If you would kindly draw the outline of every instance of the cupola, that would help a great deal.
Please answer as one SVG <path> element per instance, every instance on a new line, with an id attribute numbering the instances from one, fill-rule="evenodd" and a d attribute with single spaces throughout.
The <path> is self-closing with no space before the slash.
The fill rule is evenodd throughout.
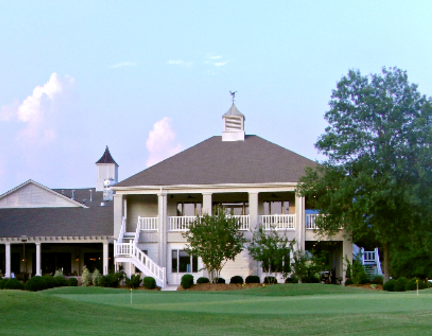
<path id="1" fill-rule="evenodd" d="M 114 160 L 107 145 L 105 151 L 100 159 L 96 162 L 97 170 L 97 176 L 96 191 L 104 191 L 104 181 L 109 180 L 111 185 L 118 183 L 118 164 Z"/>
<path id="2" fill-rule="evenodd" d="M 235 104 L 235 92 L 230 92 L 233 98 L 232 105 L 230 109 L 223 115 L 223 124 L 222 141 L 244 141 L 245 137 L 245 133 L 244 128 L 245 117 L 237 108 Z"/>

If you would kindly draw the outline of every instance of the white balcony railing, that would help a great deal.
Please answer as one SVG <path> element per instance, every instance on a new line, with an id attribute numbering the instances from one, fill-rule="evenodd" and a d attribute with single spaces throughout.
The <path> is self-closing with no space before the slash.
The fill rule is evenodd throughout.
<path id="1" fill-rule="evenodd" d="M 174 231 L 181 232 L 188 231 L 190 223 L 196 220 L 196 216 L 172 216 L 168 217 L 169 222 L 169 226 L 168 230 L 170 231 Z"/>
<path id="2" fill-rule="evenodd" d="M 139 216 L 138 219 L 138 223 L 137 225 L 140 230 L 145 231 L 157 231 L 158 229 L 158 217 L 143 217 Z"/>
<path id="3" fill-rule="evenodd" d="M 264 230 L 269 230 L 273 229 L 280 230 L 295 230 L 296 227 L 295 222 L 295 215 L 274 214 L 276 215 L 260 215 L 259 218 L 259 222 L 261 226 Z"/>
<path id="4" fill-rule="evenodd" d="M 317 214 L 306 214 L 306 229 L 316 229 L 318 228 L 315 223 L 316 218 L 321 215 Z"/>
<path id="5" fill-rule="evenodd" d="M 169 228 L 168 230 L 172 232 L 181 232 L 188 231 L 190 223 L 196 220 L 197 216 L 171 216 L 169 217 L 168 218 L 169 224 Z M 250 216 L 248 215 L 235 215 L 232 217 L 238 218 L 240 222 L 240 228 L 239 230 L 245 231 L 250 230 Z"/>
<path id="6" fill-rule="evenodd" d="M 242 231 L 246 231 L 250 230 L 250 215 L 235 215 L 232 217 L 237 218 L 238 218 L 240 222 L 240 229 L 238 229 Z"/>

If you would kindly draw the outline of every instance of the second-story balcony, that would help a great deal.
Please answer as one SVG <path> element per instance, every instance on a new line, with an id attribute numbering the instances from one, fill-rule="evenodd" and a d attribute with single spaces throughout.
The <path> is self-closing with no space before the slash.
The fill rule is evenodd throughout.
<path id="1" fill-rule="evenodd" d="M 197 216 L 168 216 L 168 231 L 173 232 L 181 232 L 188 231 L 190 224 L 196 220 Z M 250 215 L 234 215 L 233 217 L 238 219 L 240 222 L 240 231 L 246 231 L 250 230 Z"/>
<path id="2" fill-rule="evenodd" d="M 261 227 L 265 230 L 270 230 L 274 229 L 279 230 L 296 230 L 295 215 L 293 214 L 274 214 L 272 215 L 259 215 L 259 223 Z"/>

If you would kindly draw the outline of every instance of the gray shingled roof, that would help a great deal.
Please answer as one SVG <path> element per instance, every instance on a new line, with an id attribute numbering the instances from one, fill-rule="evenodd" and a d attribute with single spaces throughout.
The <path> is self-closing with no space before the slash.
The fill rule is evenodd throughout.
<path id="1" fill-rule="evenodd" d="M 117 165 L 118 167 L 118 165 L 113 158 L 109 150 L 108 146 L 107 145 L 103 155 L 102 156 L 96 163 L 113 163 Z"/>
<path id="2" fill-rule="evenodd" d="M 315 167 L 315 162 L 273 143 L 254 135 L 247 135 L 244 141 L 237 141 L 223 142 L 221 136 L 214 136 L 139 173 L 118 183 L 116 187 L 163 185 L 204 184 L 251 183 L 297 182 L 304 172 L 306 166 Z"/>
<path id="3" fill-rule="evenodd" d="M 85 198 L 87 208 L 73 207 L 49 208 L 26 208 L 0 209 L 0 237 L 18 237 L 25 235 L 30 237 L 41 236 L 113 236 L 113 211 L 112 202 L 107 202 L 105 207 L 100 206 L 103 192 L 96 192 L 93 187 L 93 201 L 89 202 L 89 188 L 85 189 L 75 189 L 75 199 L 80 202 Z M 72 189 L 65 189 L 65 195 L 70 197 Z M 56 191 L 61 193 L 61 189 Z"/>

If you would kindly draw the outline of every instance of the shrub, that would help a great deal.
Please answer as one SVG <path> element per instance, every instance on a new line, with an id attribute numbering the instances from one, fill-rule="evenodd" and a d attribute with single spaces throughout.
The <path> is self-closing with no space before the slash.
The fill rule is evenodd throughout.
<path id="1" fill-rule="evenodd" d="M 217 283 L 220 284 L 225 284 L 226 282 L 224 278 L 217 278 Z"/>
<path id="2" fill-rule="evenodd" d="M 156 288 L 156 282 L 154 278 L 152 277 L 144 277 L 143 282 L 144 287 L 148 289 L 152 289 Z"/>
<path id="3" fill-rule="evenodd" d="M 67 285 L 70 286 L 78 286 L 78 280 L 76 278 L 72 277 L 73 278 L 69 278 L 67 281 Z"/>
<path id="4" fill-rule="evenodd" d="M 417 279 L 418 281 L 418 287 L 419 289 L 423 289 L 428 288 L 428 285 L 421 280 L 417 278 L 413 278 L 407 282 L 405 288 L 405 290 L 409 291 L 410 290 L 417 290 Z"/>
<path id="5" fill-rule="evenodd" d="M 63 273 L 61 269 L 57 269 L 59 270 L 56 270 L 54 275 L 55 279 L 57 277 L 63 277 Z"/>
<path id="6" fill-rule="evenodd" d="M 355 283 L 354 282 L 351 278 L 347 279 L 345 282 L 345 286 L 347 286 Z"/>
<path id="7" fill-rule="evenodd" d="M 408 279 L 404 277 L 400 277 L 396 282 L 394 287 L 394 291 L 405 291 L 405 288 L 408 281 Z"/>
<path id="8" fill-rule="evenodd" d="M 20 290 L 24 289 L 24 286 L 19 280 L 15 279 L 8 279 L 4 286 L 4 289 Z"/>
<path id="9" fill-rule="evenodd" d="M 130 277 L 132 278 L 125 278 L 125 282 L 127 287 L 130 288 L 134 289 L 139 287 L 141 283 L 142 279 L 140 274 L 135 274 Z"/>
<path id="10" fill-rule="evenodd" d="M 62 276 L 55 276 L 54 278 L 57 283 L 58 286 L 67 286 L 68 284 L 67 285 L 67 280 Z"/>
<path id="11" fill-rule="evenodd" d="M 121 272 L 117 272 L 119 273 L 111 273 L 105 276 L 102 276 L 100 280 L 100 286 L 105 287 L 111 287 L 116 288 L 119 286 L 120 282 L 123 278 L 123 273 Z"/>
<path id="12" fill-rule="evenodd" d="M 193 281 L 194 281 L 193 275 L 189 274 L 186 274 L 182 276 L 181 280 L 181 284 L 184 289 L 188 289 L 189 288 L 193 285 Z"/>
<path id="13" fill-rule="evenodd" d="M 208 283 L 210 282 L 209 278 L 205 277 L 201 277 L 197 279 L 197 284 L 203 284 Z"/>
<path id="14" fill-rule="evenodd" d="M 8 280 L 8 278 L 4 278 L 0 280 L 0 289 L 3 289 L 4 287 L 4 286 Z"/>
<path id="15" fill-rule="evenodd" d="M 250 276 L 246 277 L 245 281 L 247 284 L 252 283 L 258 283 L 259 285 L 260 281 L 260 277 L 255 275 L 248 275 Z"/>
<path id="16" fill-rule="evenodd" d="M 58 283 L 54 277 L 50 276 L 44 276 L 41 278 L 43 278 L 47 285 L 47 288 L 51 288 L 58 287 Z"/>
<path id="17" fill-rule="evenodd" d="M 315 276 L 311 275 L 312 276 L 307 276 L 302 278 L 302 283 L 320 283 L 320 279 Z"/>
<path id="18" fill-rule="evenodd" d="M 90 286 L 91 284 L 91 275 L 89 271 L 85 265 L 84 268 L 82 275 L 82 285 L 85 286 Z"/>
<path id="19" fill-rule="evenodd" d="M 95 286 L 99 286 L 100 285 L 101 275 L 98 269 L 95 269 L 92 275 L 92 281 Z"/>
<path id="20" fill-rule="evenodd" d="M 396 290 L 394 289 L 396 281 L 395 279 L 391 279 L 389 280 L 383 285 L 383 289 L 387 291 L 392 291 Z"/>
<path id="21" fill-rule="evenodd" d="M 264 283 L 267 284 L 277 284 L 278 282 L 276 278 L 272 276 L 267 276 L 266 278 L 265 276 Z"/>
<path id="22" fill-rule="evenodd" d="M 244 282 L 243 278 L 240 276 L 234 276 L 230 279 L 230 283 L 235 284 L 243 284 Z"/>
<path id="23" fill-rule="evenodd" d="M 40 276 L 33 276 L 25 285 L 25 290 L 32 291 L 38 291 L 43 290 L 48 288 L 46 282 L 44 278 Z"/>
<path id="24" fill-rule="evenodd" d="M 372 278 L 371 283 L 374 284 L 378 284 L 383 285 L 383 280 L 384 280 L 383 276 L 379 275 L 376 275 Z"/>
<path id="25" fill-rule="evenodd" d="M 294 276 L 288 277 L 285 281 L 285 283 L 298 283 L 298 281 L 299 281 L 297 277 L 293 275 Z"/>

